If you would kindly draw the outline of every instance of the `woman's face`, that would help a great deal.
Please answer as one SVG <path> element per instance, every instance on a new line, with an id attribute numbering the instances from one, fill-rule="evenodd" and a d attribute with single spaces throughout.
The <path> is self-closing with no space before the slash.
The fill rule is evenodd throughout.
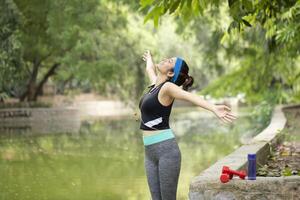
<path id="1" fill-rule="evenodd" d="M 176 57 L 171 57 L 173 58 L 166 58 L 164 59 L 160 62 L 159 63 L 157 66 L 157 68 L 160 72 L 162 74 L 168 74 L 169 71 L 174 68 L 176 60 Z"/>

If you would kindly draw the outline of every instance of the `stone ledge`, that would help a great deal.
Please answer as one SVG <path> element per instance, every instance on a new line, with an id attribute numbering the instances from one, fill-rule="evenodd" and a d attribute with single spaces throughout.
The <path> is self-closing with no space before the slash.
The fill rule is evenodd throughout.
<path id="1" fill-rule="evenodd" d="M 255 200 L 268 199 L 273 200 L 278 199 L 291 200 L 295 199 L 299 199 L 300 187 L 300 180 L 299 176 L 291 176 L 287 177 L 257 177 L 257 181 L 247 180 L 240 180 L 239 178 L 235 177 L 229 182 L 225 184 L 220 183 L 219 179 L 198 182 L 190 188 L 189 199 L 201 199 L 208 200 L 212 199 L 217 200 L 230 200 L 251 199 Z"/>
<path id="2" fill-rule="evenodd" d="M 15 133 L 35 134 L 58 133 L 78 133 L 80 126 L 80 117 L 79 112 L 76 108 L 64 107 L 61 108 L 13 108 L 1 109 L 0 113 L 1 112 L 6 112 L 10 113 L 9 115 L 5 114 L 5 118 L 0 118 L 0 129 L 1 133 Z"/>
<path id="3" fill-rule="evenodd" d="M 281 182 L 285 183 L 287 179 L 291 187 L 299 187 L 300 181 L 300 176 L 290 177 L 257 177 L 257 181 L 249 180 L 243 180 L 234 177 L 231 181 L 225 184 L 220 182 L 220 178 L 222 167 L 226 165 L 235 170 L 247 169 L 247 153 L 256 153 L 258 163 L 262 165 L 267 161 L 267 157 L 269 154 L 270 146 L 279 141 L 278 132 L 283 129 L 286 123 L 286 119 L 282 110 L 290 106 L 277 105 L 274 109 L 270 123 L 263 131 L 246 144 L 240 147 L 230 154 L 218 161 L 210 167 L 202 172 L 199 176 L 194 177 L 190 182 L 189 195 L 189 200 L 216 199 L 221 199 L 225 200 L 230 199 L 291 199 L 291 194 L 280 186 L 285 187 Z M 264 186 L 273 192 L 267 192 L 268 190 L 263 189 Z M 260 194 L 262 198 L 258 198 L 257 194 Z M 297 195 L 297 199 L 299 196 L 299 190 Z M 281 190 L 286 192 L 280 193 Z M 277 189 L 272 189 L 273 186 Z M 256 190 L 255 187 L 259 187 Z M 264 191 L 262 195 L 262 190 Z M 295 193 L 293 197 L 297 194 Z"/>
<path id="4" fill-rule="evenodd" d="M 278 132 L 279 131 L 283 129 L 286 123 L 286 119 L 282 110 L 283 106 L 279 106 L 276 106 L 274 112 L 273 110 L 273 115 L 270 123 L 268 127 L 265 129 L 259 134 L 252 139 L 251 143 L 260 142 L 271 142 L 276 136 Z"/>

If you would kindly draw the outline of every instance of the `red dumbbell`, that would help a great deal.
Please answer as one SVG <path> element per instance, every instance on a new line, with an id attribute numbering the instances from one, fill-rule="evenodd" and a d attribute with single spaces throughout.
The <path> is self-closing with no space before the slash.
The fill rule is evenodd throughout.
<path id="1" fill-rule="evenodd" d="M 220 177 L 221 182 L 225 183 L 229 181 L 229 179 L 232 179 L 233 178 L 233 174 L 230 174 L 222 173 Z"/>
<path id="2" fill-rule="evenodd" d="M 225 173 L 221 174 L 220 179 L 222 183 L 225 183 L 229 181 L 229 179 L 231 179 L 229 174 L 223 174 Z"/>
<path id="3" fill-rule="evenodd" d="M 229 174 L 227 175 L 231 176 L 230 180 L 232 177 L 232 175 L 236 175 L 240 177 L 241 179 L 245 179 L 246 175 L 246 171 L 242 170 L 240 171 L 232 170 L 227 166 L 223 166 L 222 173 L 223 174 Z"/>

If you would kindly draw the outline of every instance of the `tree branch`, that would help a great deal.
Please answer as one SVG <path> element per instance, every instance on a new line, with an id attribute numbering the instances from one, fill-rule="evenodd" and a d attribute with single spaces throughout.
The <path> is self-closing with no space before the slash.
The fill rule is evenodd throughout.
<path id="1" fill-rule="evenodd" d="M 55 70 L 60 66 L 60 63 L 56 63 L 52 65 L 52 66 L 44 76 L 43 78 L 38 85 L 34 95 L 34 98 L 35 100 L 42 89 L 43 86 L 47 81 L 49 77 L 55 74 Z"/>
<path id="2" fill-rule="evenodd" d="M 36 58 L 33 63 L 33 68 L 31 73 L 30 71 L 30 78 L 26 88 L 27 88 L 23 93 L 22 95 L 21 93 L 20 100 L 21 102 L 24 101 L 27 96 L 31 94 L 30 93 L 29 91 L 30 91 L 32 86 L 34 85 L 32 84 L 35 84 L 38 72 L 38 68 L 39 68 L 41 62 Z"/>

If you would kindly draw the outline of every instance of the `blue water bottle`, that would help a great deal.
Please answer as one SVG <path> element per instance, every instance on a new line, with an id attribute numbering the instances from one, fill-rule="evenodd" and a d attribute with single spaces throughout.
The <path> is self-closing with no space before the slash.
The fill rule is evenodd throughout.
<path id="1" fill-rule="evenodd" d="M 256 154 L 248 154 L 248 179 L 251 180 L 255 180 L 256 178 Z"/>

